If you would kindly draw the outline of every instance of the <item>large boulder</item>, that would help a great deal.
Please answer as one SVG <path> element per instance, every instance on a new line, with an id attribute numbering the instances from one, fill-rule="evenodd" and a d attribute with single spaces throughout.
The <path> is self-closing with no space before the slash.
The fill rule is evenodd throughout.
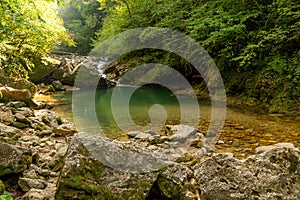
<path id="1" fill-rule="evenodd" d="M 29 106 L 32 107 L 37 107 L 37 104 L 32 100 L 33 96 L 31 92 L 29 90 L 25 89 L 15 89 L 11 87 L 6 87 L 0 87 L 0 102 L 1 100 L 8 101 L 14 100 L 24 102 Z"/>
<path id="2" fill-rule="evenodd" d="M 26 169 L 30 166 L 32 159 L 31 154 L 32 156 L 32 153 L 29 149 L 15 146 L 0 142 L 0 176 L 2 176 L 8 174 L 13 174 L 18 173 L 25 170 Z"/>
<path id="3" fill-rule="evenodd" d="M 276 145 L 263 148 L 259 148 L 260 154 L 254 155 L 244 160 L 240 160 L 233 157 L 232 154 L 225 153 L 219 154 L 215 154 L 211 157 L 209 157 L 194 167 L 195 176 L 204 199 L 212 200 L 219 199 L 229 200 L 252 199 L 300 199 L 300 150 L 284 143 L 284 145 Z"/>
<path id="4" fill-rule="evenodd" d="M 194 158 L 197 154 L 193 154 L 191 159 L 184 161 L 172 160 L 172 156 L 166 150 L 161 143 L 153 145 L 144 140 L 132 139 L 123 142 L 112 140 L 99 136 L 78 133 L 74 135 L 68 148 L 57 186 L 56 199 L 70 199 L 76 197 L 76 199 L 145 199 L 149 200 L 158 199 L 162 200 L 175 199 L 182 200 L 204 199 L 299 199 L 300 195 L 300 151 L 291 144 L 279 144 L 271 146 L 257 148 L 257 154 L 243 160 L 239 160 L 229 153 L 210 154 L 205 157 Z M 195 130 L 182 126 L 169 126 L 170 139 L 180 139 L 185 138 L 177 131 L 184 130 L 190 136 L 195 135 Z"/>
<path id="5" fill-rule="evenodd" d="M 56 199 L 70 199 L 76 196 L 77 199 L 144 199 L 159 199 L 163 200 L 168 199 L 184 198 L 188 192 L 192 193 L 187 185 L 190 185 L 189 180 L 193 173 L 189 168 L 183 165 L 163 160 L 164 156 L 137 143 L 130 141 L 123 142 L 110 140 L 102 137 L 79 133 L 74 136 L 70 144 L 65 158 L 64 165 L 59 178 L 56 195 Z M 162 160 L 157 159 L 161 156 Z"/>
<path id="6" fill-rule="evenodd" d="M 56 195 L 56 199 L 69 199 L 75 196 L 79 199 L 103 199 L 101 198 L 110 199 L 145 199 L 145 198 L 156 178 L 155 174 L 151 172 L 142 174 L 118 171 L 106 165 L 93 156 L 89 151 L 90 148 L 86 148 L 86 145 L 90 142 L 95 142 L 95 148 L 97 148 L 97 143 L 110 144 L 110 140 L 99 137 L 91 136 L 84 134 L 76 134 L 70 144 L 65 159 L 65 163 L 61 172 L 58 185 L 58 189 Z M 112 145 L 112 155 L 115 153 Z"/>
<path id="7" fill-rule="evenodd" d="M 8 77 L 1 75 L 0 76 L 0 84 L 17 89 L 22 90 L 26 89 L 27 90 L 32 94 L 30 95 L 35 95 L 38 89 L 37 88 L 33 83 L 24 79 L 16 79 Z"/>

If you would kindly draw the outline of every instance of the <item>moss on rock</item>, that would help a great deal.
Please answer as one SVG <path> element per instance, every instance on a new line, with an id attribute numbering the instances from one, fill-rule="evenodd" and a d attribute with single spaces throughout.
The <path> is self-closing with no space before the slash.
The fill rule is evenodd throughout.
<path id="1" fill-rule="evenodd" d="M 0 195 L 2 195 L 5 189 L 5 186 L 1 180 L 0 181 Z"/>

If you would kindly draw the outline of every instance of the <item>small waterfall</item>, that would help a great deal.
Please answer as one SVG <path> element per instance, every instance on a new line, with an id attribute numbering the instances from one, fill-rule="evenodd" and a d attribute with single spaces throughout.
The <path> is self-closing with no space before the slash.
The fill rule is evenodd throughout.
<path id="1" fill-rule="evenodd" d="M 97 65 L 97 69 L 101 76 L 101 77 L 106 78 L 106 74 L 104 74 L 104 67 L 106 63 L 105 61 L 101 60 L 100 60 Z"/>

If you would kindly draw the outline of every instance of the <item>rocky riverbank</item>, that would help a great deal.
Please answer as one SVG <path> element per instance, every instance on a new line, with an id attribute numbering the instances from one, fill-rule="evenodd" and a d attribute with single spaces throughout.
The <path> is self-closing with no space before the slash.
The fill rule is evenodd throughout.
<path id="1" fill-rule="evenodd" d="M 28 107 L 22 102 L 11 102 L 6 104 L 2 103 L 0 105 L 0 167 L 0 179 L 4 184 L 6 188 L 4 194 L 10 194 L 16 199 L 53 199 L 53 195 L 56 190 L 56 184 L 62 164 L 63 157 L 67 149 L 70 138 L 76 131 L 72 125 L 62 119 L 56 114 L 48 110 L 43 109 L 35 111 Z"/>
<path id="2" fill-rule="evenodd" d="M 180 199 L 188 200 L 215 199 L 300 199 L 300 150 L 290 143 L 281 143 L 270 146 L 263 146 L 256 148 L 256 154 L 244 159 L 238 159 L 229 153 L 212 153 L 205 144 L 208 136 L 191 127 L 183 125 L 166 126 L 165 132 L 157 133 L 150 130 L 145 132 L 130 132 L 126 141 L 113 140 L 99 136 L 86 133 L 78 133 L 73 125 L 48 109 L 47 102 L 35 102 L 31 100 L 32 94 L 37 91 L 37 87 L 26 81 L 28 88 L 23 88 L 25 84 L 16 84 L 8 81 L 2 88 L 9 88 L 15 96 L 7 96 L 8 93 L 2 93 L 0 107 L 0 199 L 44 200 L 61 199 L 145 199 L 149 200 Z M 45 93 L 63 89 L 61 83 L 54 81 L 51 86 L 43 87 Z M 24 93 L 31 94 L 25 99 L 18 99 Z M 33 108 L 30 102 L 34 103 Z"/>
<path id="3" fill-rule="evenodd" d="M 237 159 L 228 153 L 217 153 L 207 152 L 203 145 L 205 141 L 205 136 L 194 129 L 185 125 L 167 126 L 163 135 L 151 131 L 143 132 L 132 132 L 128 133 L 129 140 L 123 142 L 83 133 L 77 133 L 74 127 L 54 113 L 46 109 L 33 110 L 21 102 L 0 103 L 0 126 L 0 182 L 2 186 L 3 199 L 10 195 L 16 199 L 32 199 L 36 200 L 55 199 L 184 199 L 300 199 L 300 150 L 289 143 L 283 143 L 270 146 L 257 148 L 257 154 L 242 160 Z"/>

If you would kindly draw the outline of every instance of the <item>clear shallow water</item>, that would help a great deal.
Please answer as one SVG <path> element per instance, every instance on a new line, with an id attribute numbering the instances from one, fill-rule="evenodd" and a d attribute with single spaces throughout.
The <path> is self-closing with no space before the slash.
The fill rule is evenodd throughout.
<path id="1" fill-rule="evenodd" d="M 224 141 L 215 146 L 215 152 L 230 152 L 239 157 L 246 157 L 254 153 L 257 146 L 270 145 L 281 142 L 288 142 L 293 143 L 296 147 L 300 147 L 300 117 L 282 117 L 274 115 L 250 113 L 242 110 L 238 110 L 227 108 L 226 120 L 219 140 Z M 177 99 L 169 90 L 158 88 L 142 88 L 134 93 L 130 102 L 130 110 L 132 118 L 136 124 L 146 126 L 149 122 L 149 107 L 154 104 L 161 104 L 166 109 L 167 115 L 167 120 L 166 124 L 179 124 L 181 121 L 180 117 L 181 113 Z M 108 89 L 98 90 L 96 97 L 96 113 L 101 125 L 87 128 L 97 133 L 100 127 L 105 132 L 106 136 L 111 138 L 126 139 L 126 131 L 120 130 L 116 124 L 111 111 L 111 96 L 113 88 Z M 206 131 L 210 122 L 210 114 L 211 108 L 208 100 L 199 102 L 199 107 L 197 108 L 192 104 L 185 105 L 185 111 L 190 114 L 192 120 L 186 123 L 197 128 L 204 133 Z M 51 96 L 43 96 L 38 98 L 54 104 L 53 110 L 69 121 L 73 121 L 72 108 L 72 92 L 65 92 Z M 195 116 L 192 115 L 196 108 L 200 110 L 200 119 L 195 123 L 191 122 Z M 82 118 L 79 123 L 84 126 L 90 120 L 87 118 Z M 153 127 L 150 128 L 161 130 L 164 127 Z M 154 115 L 160 116 L 160 111 Z"/>
<path id="2" fill-rule="evenodd" d="M 205 107 L 206 113 L 210 102 L 197 100 L 197 105 L 194 104 L 195 99 L 191 99 L 190 95 L 181 95 L 179 98 L 183 99 L 184 105 L 180 106 L 178 98 L 169 90 L 165 88 L 153 88 L 145 87 L 136 89 L 130 99 L 129 104 L 130 119 L 135 123 L 127 126 L 121 125 L 122 121 L 127 122 L 128 120 L 125 116 L 123 119 L 124 109 L 126 109 L 123 104 L 126 98 L 121 95 L 126 93 L 133 88 L 127 87 L 120 87 L 118 95 L 114 105 L 114 111 L 117 112 L 113 114 L 112 109 L 112 96 L 114 88 L 103 89 L 97 90 L 95 100 L 95 109 L 99 124 L 90 124 L 91 119 L 92 109 L 81 107 L 79 102 L 75 104 L 79 107 L 74 109 L 80 109 L 79 113 L 86 113 L 84 114 L 75 114 L 78 116 L 73 116 L 72 111 L 72 92 L 66 92 L 54 95 L 53 98 L 59 102 L 59 105 L 54 107 L 53 111 L 57 112 L 64 118 L 70 121 L 74 121 L 74 117 L 76 117 L 76 122 L 81 127 L 86 127 L 86 130 L 90 133 L 98 133 L 100 127 L 107 137 L 114 138 L 121 138 L 126 136 L 126 132 L 131 131 L 144 130 L 162 131 L 165 124 L 178 124 L 183 123 L 198 128 L 200 119 L 196 112 L 199 112 L 199 107 Z M 91 91 L 82 91 L 77 97 L 76 101 L 86 101 L 85 96 L 90 95 Z M 183 113 L 185 114 L 186 118 L 181 118 Z M 120 118 L 116 123 L 116 116 Z"/>

